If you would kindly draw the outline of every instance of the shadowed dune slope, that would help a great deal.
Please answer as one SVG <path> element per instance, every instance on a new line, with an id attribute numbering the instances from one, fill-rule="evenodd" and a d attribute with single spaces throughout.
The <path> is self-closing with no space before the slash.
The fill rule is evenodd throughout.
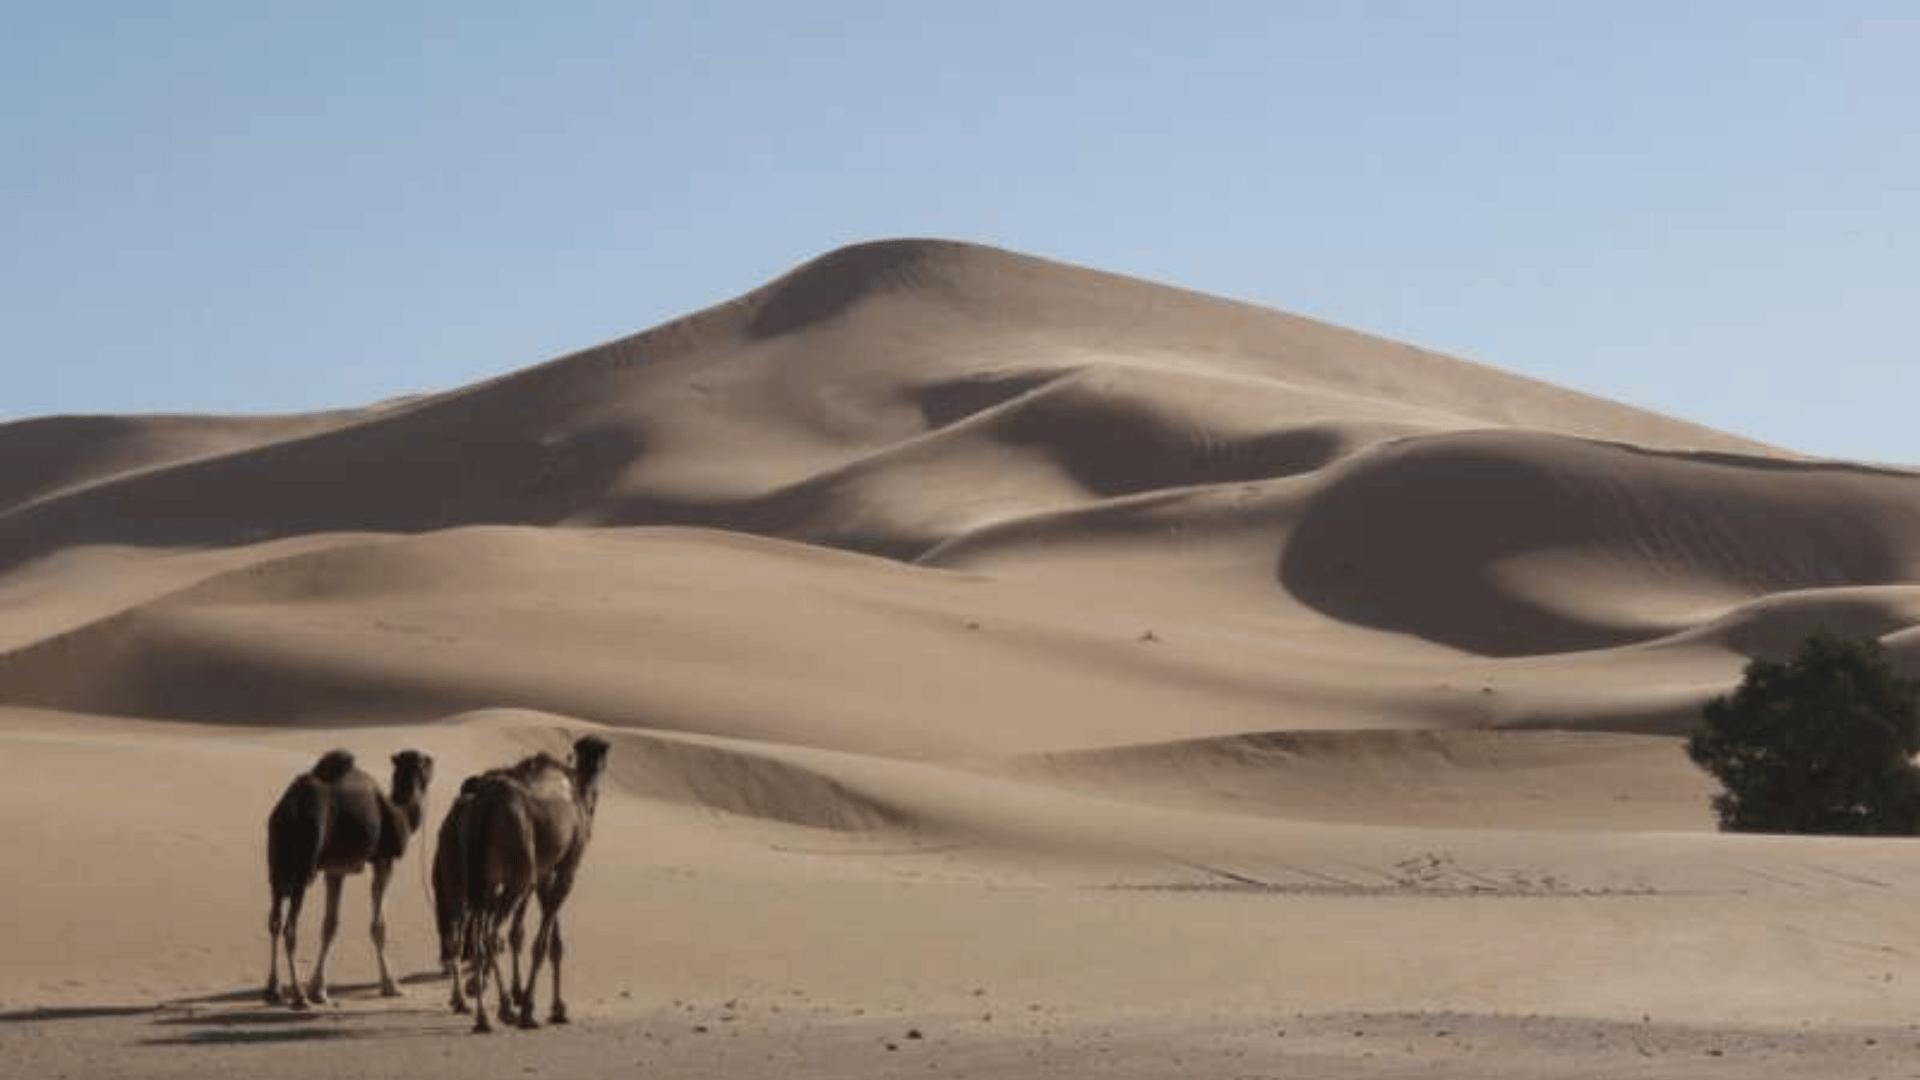
<path id="1" fill-rule="evenodd" d="M 0 515 L 37 498 L 100 481 L 128 472 L 160 468 L 199 458 L 231 454 L 278 441 L 300 437 L 350 422 L 356 414 L 344 412 L 266 417 L 173 416 L 56 416 L 0 424 Z"/>
<path id="2" fill-rule="evenodd" d="M 1613 828 L 1699 828 L 1712 785 L 1664 738 L 1544 732 L 1524 736 L 1490 731 L 1375 731 L 1367 732 L 1270 732 L 1188 741 L 1038 755 L 1011 763 L 1010 773 L 1083 791 L 1127 791 L 1131 797 L 1177 807 L 1292 818 L 1448 827 Z M 1515 801 L 1534 803 L 1523 823 L 1513 811 Z"/>
<path id="3" fill-rule="evenodd" d="M 1067 375 L 922 436 L 788 488 L 752 505 L 741 518 L 755 532 L 913 560 L 986 530 L 1083 511 L 1091 515 L 1144 497 L 1187 489 L 1284 479 L 1318 469 L 1352 451 L 1406 429 L 1387 421 L 1326 421 L 1313 410 L 1326 402 L 1258 381 L 1177 375 L 1146 369 L 1116 368 Z"/>
<path id="4" fill-rule="evenodd" d="M 1686 455 L 1523 432 L 1482 432 L 1406 439 L 1350 461 L 1311 500 L 1288 540 L 1279 575 L 1296 597 L 1339 620 L 1412 634 L 1476 653 L 1503 656 L 1606 647 L 1659 636 L 1769 593 L 1910 581 L 1920 569 L 1920 475 L 1853 466 L 1725 455 Z"/>
<path id="5" fill-rule="evenodd" d="M 1883 644 L 1892 645 L 1912 628 L 1920 627 L 1920 585 L 1899 585 L 1829 588 L 1772 594 L 1743 605 L 1710 622 L 1652 644 L 1661 647 L 1710 642 L 1739 655 L 1785 661 L 1813 629 L 1822 628 L 1841 635 L 1884 639 Z"/>

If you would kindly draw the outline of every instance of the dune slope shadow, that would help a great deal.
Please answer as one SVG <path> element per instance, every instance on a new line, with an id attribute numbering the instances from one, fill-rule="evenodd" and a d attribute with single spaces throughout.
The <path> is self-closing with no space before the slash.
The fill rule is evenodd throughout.
<path id="1" fill-rule="evenodd" d="M 1507 657 L 1616 646 L 1686 629 L 1654 614 L 1634 614 L 1635 593 L 1655 612 L 1663 594 L 1688 590 L 1724 596 L 1729 605 L 1781 591 L 1900 583 L 1915 574 L 1912 537 L 1920 533 L 1920 476 L 1843 466 L 1667 453 L 1535 433 L 1475 432 L 1410 438 L 1352 460 L 1309 502 L 1281 556 L 1277 576 L 1302 602 L 1345 622 L 1412 635 L 1481 655 Z M 1606 579 L 1611 596 L 1604 608 L 1565 583 L 1583 575 Z M 1553 574 L 1526 569 L 1530 559 L 1536 568 L 1551 559 Z"/>
<path id="2" fill-rule="evenodd" d="M 751 743 L 615 730 L 604 732 L 619 747 L 610 764 L 609 786 L 663 801 L 692 805 L 737 816 L 837 832 L 862 833 L 913 827 L 916 823 L 912 814 L 801 763 L 783 760 L 776 754 L 755 752 Z"/>

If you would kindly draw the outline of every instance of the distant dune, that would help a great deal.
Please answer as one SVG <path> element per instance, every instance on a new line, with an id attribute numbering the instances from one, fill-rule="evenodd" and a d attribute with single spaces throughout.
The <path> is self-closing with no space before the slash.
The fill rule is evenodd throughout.
<path id="1" fill-rule="evenodd" d="M 885 998 L 912 1016 L 979 1014 L 988 985 L 1095 1020 L 1372 1009 L 1786 1025 L 1843 1016 L 1897 1023 L 1880 978 L 1920 947 L 1908 918 L 1920 871 L 1899 843 L 1718 837 L 1678 738 L 1752 656 L 1779 656 L 1817 626 L 1873 636 L 1920 673 L 1920 473 L 1806 456 L 1396 342 L 1179 289 L 968 244 L 900 239 L 834 251 L 738 298 L 641 333 L 479 383 L 380 405 L 295 417 L 57 417 L 0 425 L 0 740 L 17 783 L 0 794 L 0 872 L 16 885 L 0 1003 L 94 1005 L 251 989 L 264 945 L 260 831 L 273 797 L 320 750 L 426 748 L 441 760 L 437 808 L 465 774 L 590 729 L 614 743 L 610 791 L 570 928 L 587 1012 L 657 1025 L 668 1001 L 789 993 L 862 1011 Z M 428 963 L 423 900 L 396 899 L 417 970 Z M 51 868 L 38 856 L 54 836 L 76 859 Z M 342 938 L 343 964 L 364 958 L 358 930 Z"/>
<path id="2" fill-rule="evenodd" d="M 415 532 L 466 524 L 698 524 L 905 556 L 1011 517 L 1171 487 L 1263 480 L 1311 470 L 1398 435 L 1506 426 L 1675 448 L 1763 451 L 1752 443 L 1450 358 L 1271 311 L 998 251 L 948 243 L 898 240 L 830 254 L 745 297 L 668 325 L 489 382 L 387 408 L 314 420 L 69 419 L 0 426 L 11 460 L 71 463 L 6 480 L 15 507 L 0 520 L 0 566 L 75 544 L 222 547 L 293 534 L 335 531 Z"/>

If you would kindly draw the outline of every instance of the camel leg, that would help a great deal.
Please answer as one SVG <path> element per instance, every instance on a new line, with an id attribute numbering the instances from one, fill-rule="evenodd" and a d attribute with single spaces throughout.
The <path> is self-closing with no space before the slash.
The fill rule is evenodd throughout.
<path id="1" fill-rule="evenodd" d="M 483 988 L 483 982 L 485 978 L 485 969 L 481 962 L 479 935 L 484 932 L 484 922 L 477 922 L 471 932 L 472 936 L 465 959 L 467 966 L 467 973 L 464 980 L 465 990 L 468 995 L 478 996 Z"/>
<path id="2" fill-rule="evenodd" d="M 464 990 L 466 982 L 460 969 L 463 963 L 471 964 L 471 952 L 468 944 L 471 939 L 471 929 L 468 915 L 463 911 L 455 920 L 455 944 L 452 964 L 450 1006 L 453 1012 L 465 1014 L 468 1007 Z"/>
<path id="3" fill-rule="evenodd" d="M 533 1016 L 532 988 L 539 969 L 556 941 L 559 910 L 570 889 L 571 881 L 568 877 L 557 875 L 539 890 L 541 921 L 535 936 L 528 972 L 528 997 L 521 1010 L 520 1026 L 530 1028 L 538 1025 Z M 553 990 L 555 1012 L 564 1017 L 565 1012 L 556 966 Z"/>
<path id="4" fill-rule="evenodd" d="M 499 962 L 500 924 L 508 907 L 489 911 L 479 919 L 473 988 L 474 995 L 475 1033 L 488 1033 L 491 1029 L 484 1000 L 488 975 L 493 979 L 500 1018 L 503 1023 L 513 1024 L 517 1022 L 512 1009 L 509 990 Z"/>
<path id="5" fill-rule="evenodd" d="M 468 915 L 472 945 L 472 952 L 468 962 L 473 966 L 474 1021 L 473 1033 L 490 1033 L 491 1027 L 485 1003 L 487 968 L 492 959 L 491 934 L 492 930 L 490 917 L 484 913 L 476 912 Z"/>
<path id="6" fill-rule="evenodd" d="M 532 967 L 529 977 L 530 985 L 540 965 L 550 952 L 553 964 L 551 1017 L 558 1023 L 567 1023 L 567 1012 L 562 993 L 560 963 L 564 945 L 561 939 L 560 911 L 571 890 L 574 879 L 570 867 L 555 873 L 541 891 L 542 922 L 535 940 Z M 525 1017 L 531 1018 L 531 1002 L 529 1002 Z"/>
<path id="7" fill-rule="evenodd" d="M 279 975 L 278 970 L 280 947 L 280 935 L 282 927 L 282 915 L 283 897 L 277 893 L 272 898 L 269 917 L 270 971 L 264 994 L 266 1004 L 278 1004 L 282 999 L 279 986 Z"/>
<path id="8" fill-rule="evenodd" d="M 567 1010 L 561 995 L 561 968 L 564 946 L 560 919 L 556 913 L 551 929 L 552 939 L 549 948 L 549 955 L 552 972 L 552 1003 L 548 1022 L 552 1024 L 565 1024 L 569 1022 Z"/>
<path id="9" fill-rule="evenodd" d="M 339 912 L 344 876 L 328 872 L 325 879 L 326 887 L 326 908 L 323 918 L 319 951 L 308 987 L 308 996 L 316 1004 L 328 1003 L 328 968 L 331 950 L 339 924 Z"/>
<path id="10" fill-rule="evenodd" d="M 535 933 L 528 970 L 527 992 L 520 1006 L 517 1022 L 522 1028 L 531 1029 L 538 1027 L 538 1023 L 533 1014 L 533 983 L 547 951 L 550 934 L 550 914 L 543 903 L 540 923 Z"/>
<path id="11" fill-rule="evenodd" d="M 515 909 L 508 941 L 512 959 L 512 1003 L 517 1007 L 523 1007 L 532 991 L 530 980 L 523 983 L 520 960 L 525 941 L 525 920 L 527 905 L 524 900 Z"/>
<path id="12" fill-rule="evenodd" d="M 384 900 L 393 869 L 393 862 L 385 860 L 374 863 L 371 886 L 373 915 L 370 933 L 375 948 L 382 996 L 388 997 L 402 996 L 403 991 L 390 973 L 385 953 L 387 927 L 384 910 Z"/>
<path id="13" fill-rule="evenodd" d="M 305 1009 L 308 1003 L 303 994 L 298 977 L 295 957 L 298 919 L 303 905 L 305 886 L 297 886 L 288 896 L 285 922 L 282 931 L 282 942 L 286 956 L 287 972 L 286 1000 L 289 1006 L 295 1009 Z"/>
<path id="14" fill-rule="evenodd" d="M 500 961 L 499 953 L 503 943 L 499 930 L 498 920 L 490 939 L 490 968 L 494 981 L 498 1006 L 498 1015 L 503 1024 L 517 1024 L 514 996 L 515 989 L 507 984 Z"/>

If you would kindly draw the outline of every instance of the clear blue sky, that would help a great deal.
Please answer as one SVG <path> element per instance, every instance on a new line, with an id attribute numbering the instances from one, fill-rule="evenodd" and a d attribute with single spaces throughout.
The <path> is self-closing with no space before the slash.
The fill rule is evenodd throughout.
<path id="1" fill-rule="evenodd" d="M 747 0 L 670 3 L 46 2 L 5 4 L 0 63 L 0 419 L 71 412 L 280 412 L 350 405 L 465 384 L 642 328 L 730 296 L 843 242 L 911 234 L 975 240 L 1277 306 L 1814 453 L 1920 464 L 1920 5 L 1907 0 L 1516 3 L 1043 0 L 937 3 Z"/>

